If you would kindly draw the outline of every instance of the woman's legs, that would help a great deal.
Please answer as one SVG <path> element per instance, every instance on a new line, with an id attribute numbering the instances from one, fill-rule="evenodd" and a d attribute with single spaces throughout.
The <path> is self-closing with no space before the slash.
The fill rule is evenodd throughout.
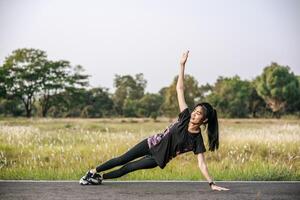
<path id="1" fill-rule="evenodd" d="M 130 172 L 141 169 L 146 169 L 153 168 L 157 166 L 158 166 L 156 162 L 153 157 L 149 156 L 146 156 L 136 161 L 130 162 L 126 164 L 119 169 L 112 171 L 108 173 L 103 174 L 103 179 L 108 179 L 117 178 L 122 176 Z"/>
<path id="2" fill-rule="evenodd" d="M 96 167 L 96 171 L 99 172 L 107 170 L 113 168 L 113 167 L 122 165 L 135 159 L 142 156 L 149 155 L 150 153 L 147 141 L 147 139 L 144 139 L 144 140 L 137 144 L 124 154 L 118 157 L 112 159 Z"/>

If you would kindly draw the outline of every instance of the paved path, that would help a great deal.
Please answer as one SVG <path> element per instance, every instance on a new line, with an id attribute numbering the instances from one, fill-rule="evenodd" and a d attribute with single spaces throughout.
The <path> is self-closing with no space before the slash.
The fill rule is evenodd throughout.
<path id="1" fill-rule="evenodd" d="M 81 199 L 96 200 L 100 199 L 102 200 L 106 199 L 111 200 L 117 199 L 126 200 L 133 200 L 137 199 L 142 200 L 146 199 L 157 200 L 173 200 L 177 199 L 188 200 L 194 200 L 199 199 L 203 200 L 207 199 L 220 200 L 258 200 L 262 199 L 283 200 L 300 200 L 300 181 L 296 182 L 217 182 L 217 185 L 226 187 L 230 189 L 229 191 L 212 191 L 206 182 L 190 182 L 186 181 L 180 182 L 170 181 L 172 182 L 164 181 L 155 182 L 153 181 L 147 182 L 139 181 L 121 182 L 107 181 L 100 185 L 93 185 L 83 186 L 79 185 L 77 181 L 6 181 L 0 180 L 0 200 L 14 200 L 18 199 L 27 200 L 40 199 L 45 200 L 62 199 L 66 200 L 70 199 L 74 200 Z"/>

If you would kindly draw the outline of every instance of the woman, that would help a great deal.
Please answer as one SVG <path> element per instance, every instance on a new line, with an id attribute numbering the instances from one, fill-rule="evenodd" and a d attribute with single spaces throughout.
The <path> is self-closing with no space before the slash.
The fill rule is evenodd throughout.
<path id="1" fill-rule="evenodd" d="M 106 162 L 94 169 L 89 170 L 79 181 L 81 185 L 96 184 L 101 184 L 104 179 L 118 178 L 128 173 L 136 170 L 154 168 L 158 166 L 163 169 L 170 160 L 178 155 L 192 150 L 196 156 L 197 154 L 199 168 L 209 183 L 212 190 L 229 190 L 229 189 L 217 186 L 209 175 L 204 156 L 204 152 L 206 151 L 200 129 L 200 125 L 207 124 L 207 131 L 209 143 L 209 150 L 212 151 L 217 150 L 219 145 L 217 111 L 208 103 L 200 103 L 196 105 L 190 113 L 184 97 L 184 76 L 185 64 L 187 60 L 189 51 L 185 52 L 180 59 L 180 71 L 176 87 L 178 100 L 180 111 L 177 121 L 173 122 L 164 132 L 149 137 L 143 140 L 121 156 L 112 159 Z M 99 175 L 98 173 L 120 165 L 124 165 L 119 169 Z M 137 160 L 131 161 L 139 157 L 143 157 Z"/>

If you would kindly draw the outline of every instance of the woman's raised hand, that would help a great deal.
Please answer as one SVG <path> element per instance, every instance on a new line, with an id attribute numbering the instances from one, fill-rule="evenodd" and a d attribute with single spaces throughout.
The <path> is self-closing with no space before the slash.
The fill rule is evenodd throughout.
<path id="1" fill-rule="evenodd" d="M 180 65 L 185 65 L 186 62 L 188 57 L 189 51 L 187 50 L 186 52 L 182 54 L 180 61 Z"/>

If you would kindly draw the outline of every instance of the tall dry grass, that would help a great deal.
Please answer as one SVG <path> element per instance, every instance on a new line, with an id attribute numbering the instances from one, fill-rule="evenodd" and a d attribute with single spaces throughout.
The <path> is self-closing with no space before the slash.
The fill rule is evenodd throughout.
<path id="1" fill-rule="evenodd" d="M 67 179 L 78 180 L 87 170 L 123 153 L 143 139 L 153 134 L 163 131 L 170 122 L 162 118 L 158 123 L 148 119 L 22 119 L 0 119 L 0 179 Z M 206 151 L 205 155 L 210 175 L 216 180 L 300 180 L 300 120 L 268 120 L 264 119 L 256 120 L 224 120 L 220 119 L 220 143 L 219 150 L 215 152 Z M 171 179 L 200 180 L 204 178 L 197 166 L 197 159 L 193 153 L 189 152 L 173 159 L 164 170 L 158 168 L 133 172 L 119 179 L 120 180 L 145 179 Z M 203 137 L 208 151 L 206 134 L 203 129 Z"/>

